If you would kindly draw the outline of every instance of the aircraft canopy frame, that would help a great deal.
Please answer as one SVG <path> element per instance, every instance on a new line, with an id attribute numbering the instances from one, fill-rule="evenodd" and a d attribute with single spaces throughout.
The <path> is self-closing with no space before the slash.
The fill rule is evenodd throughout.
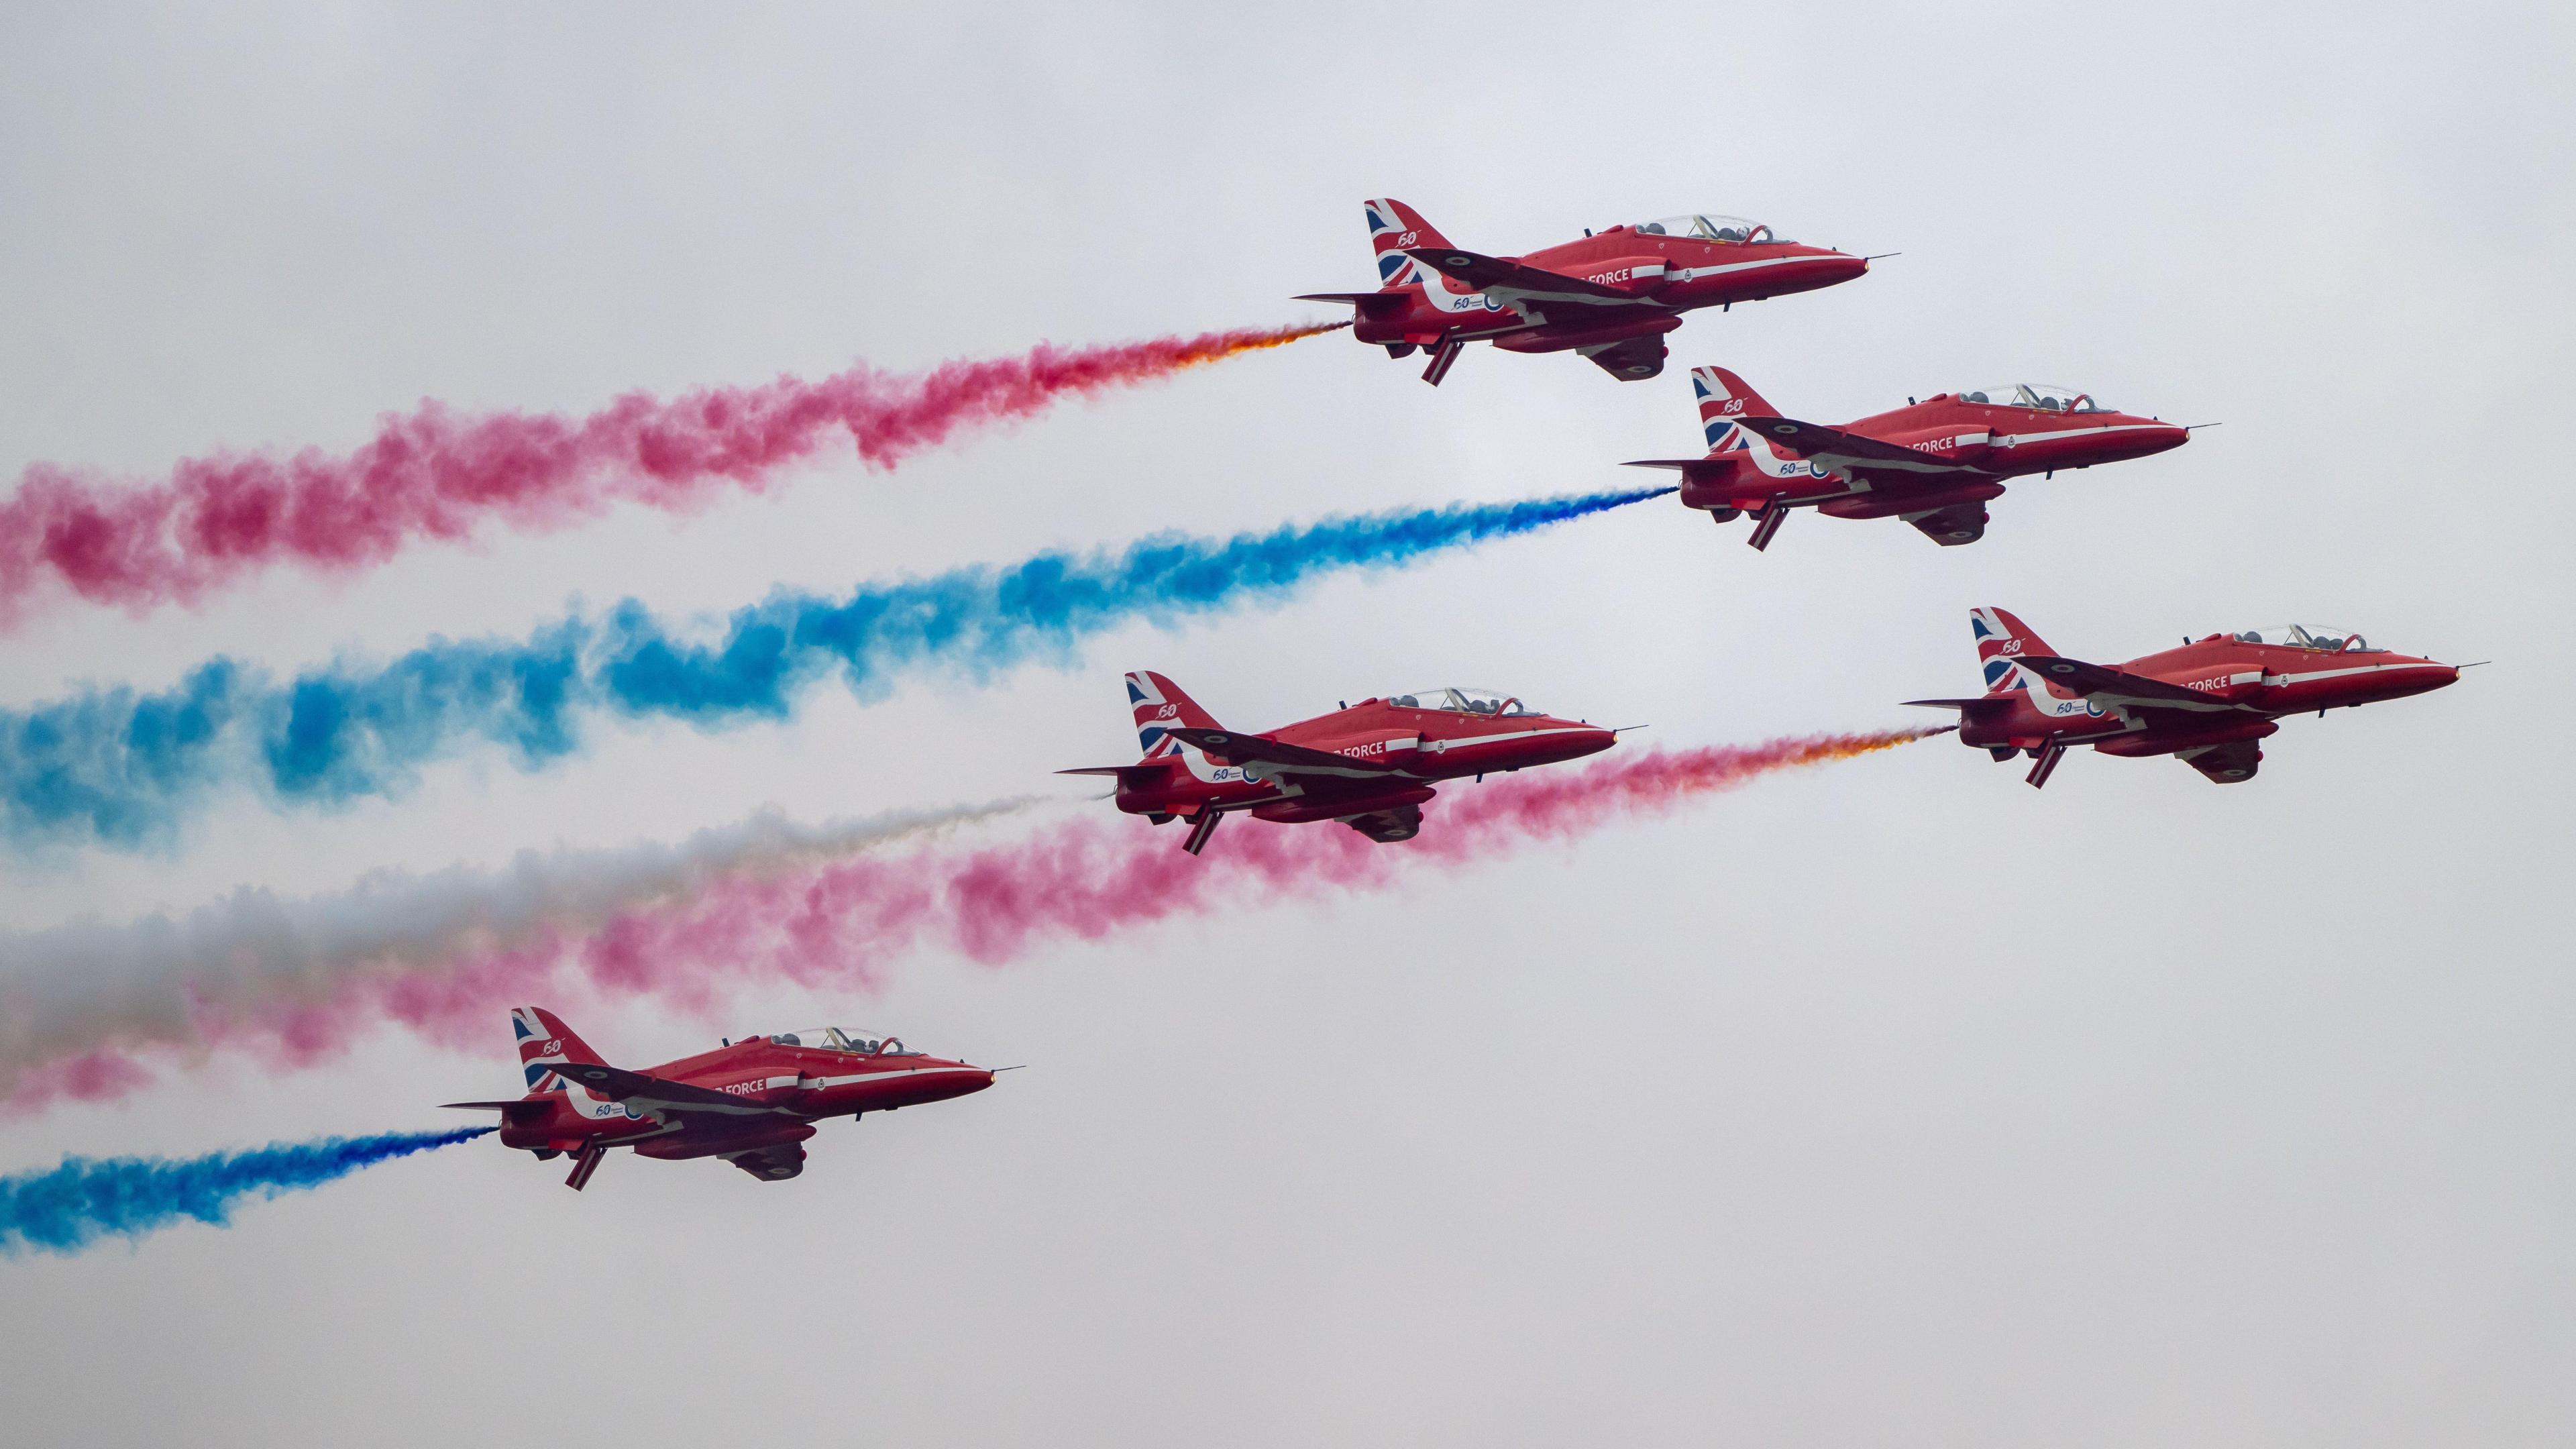
<path id="1" fill-rule="evenodd" d="M 1784 243 L 1788 240 L 1779 236 L 1767 225 L 1745 218 L 1713 213 L 1670 216 L 1636 224 L 1633 230 L 1644 235 L 1659 235 L 1729 244 Z"/>
<path id="2" fill-rule="evenodd" d="M 1389 706 L 1488 716 L 1538 715 L 1544 712 L 1525 705 L 1518 696 L 1510 692 L 1472 687 L 1443 687 L 1390 694 L 1384 697 Z"/>

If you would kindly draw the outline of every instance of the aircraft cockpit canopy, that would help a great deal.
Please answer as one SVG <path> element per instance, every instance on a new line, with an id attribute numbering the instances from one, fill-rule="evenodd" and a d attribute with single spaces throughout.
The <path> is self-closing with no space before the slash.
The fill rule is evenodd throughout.
<path id="1" fill-rule="evenodd" d="M 1776 235 L 1768 226 L 1743 218 L 1714 214 L 1683 214 L 1638 224 L 1634 229 L 1640 234 L 1661 235 L 1737 244 L 1758 242 L 1779 243 L 1788 240 Z"/>
<path id="2" fill-rule="evenodd" d="M 2291 624 L 2240 631 L 2229 636 L 2238 642 L 2278 647 L 2289 647 L 2334 652 L 2370 652 L 2369 642 L 2357 633 L 2339 628 Z"/>
<path id="3" fill-rule="evenodd" d="M 836 1051 L 859 1055 L 921 1055 L 905 1048 L 900 1039 L 860 1030 L 848 1030 L 825 1025 L 769 1035 L 767 1040 L 774 1045 Z"/>
<path id="4" fill-rule="evenodd" d="M 1541 712 L 1524 705 L 1517 696 L 1501 691 L 1472 688 L 1445 687 L 1387 695 L 1386 703 L 1395 707 L 1438 710 L 1481 715 L 1535 715 Z"/>
<path id="5" fill-rule="evenodd" d="M 2082 389 L 2048 384 L 2013 384 L 1961 390 L 1957 395 L 1960 401 L 1979 404 L 2020 407 L 2055 412 L 2103 412 L 2111 410 L 2094 399 L 2090 393 Z"/>

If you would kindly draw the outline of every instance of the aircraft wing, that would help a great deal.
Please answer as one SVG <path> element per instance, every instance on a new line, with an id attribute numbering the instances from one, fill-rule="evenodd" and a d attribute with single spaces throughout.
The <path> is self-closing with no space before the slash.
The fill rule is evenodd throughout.
<path id="1" fill-rule="evenodd" d="M 1352 817 L 1346 823 L 1366 837 L 1378 843 L 1389 843 L 1410 839 L 1419 833 L 1423 817 L 1419 805 L 1408 804 Z"/>
<path id="2" fill-rule="evenodd" d="M 1907 521 L 1936 543 L 1946 547 L 1974 542 L 1981 538 L 1989 521 L 1989 514 L 1982 502 L 1967 502 L 1908 517 Z"/>
<path id="3" fill-rule="evenodd" d="M 1630 293 L 1580 278 L 1521 263 L 1451 248 L 1408 248 L 1408 256 L 1439 273 L 1483 292 L 1587 303 L 1635 303 L 1642 299 Z"/>
<path id="4" fill-rule="evenodd" d="M 807 1154 L 801 1142 L 787 1142 L 745 1151 L 721 1154 L 725 1159 L 759 1180 L 774 1181 L 790 1179 L 801 1173 Z"/>
<path id="5" fill-rule="evenodd" d="M 1836 428 L 1779 417 L 1747 415 L 1733 419 L 1741 425 L 1810 459 L 1826 453 L 1859 461 L 1904 464 L 1909 472 L 1930 473 L 1949 471 L 1954 466 L 1928 453 Z"/>
<path id="6" fill-rule="evenodd" d="M 578 1082 L 596 1095 L 659 1114 L 747 1116 L 770 1115 L 775 1109 L 741 1096 L 594 1063 L 549 1064 L 556 1073 Z"/>
<path id="7" fill-rule="evenodd" d="M 2041 655 L 2018 656 L 2015 662 L 2039 672 L 2051 682 L 2100 703 L 2125 708 L 2205 714 L 2240 712 L 2240 707 L 2212 695 L 2162 681 L 2072 659 Z"/>
<path id="8" fill-rule="evenodd" d="M 1667 346 L 1659 334 L 1628 339 L 1596 350 L 1584 350 L 1585 357 L 1619 380 L 1641 380 L 1659 375 L 1667 357 Z"/>
<path id="9" fill-rule="evenodd" d="M 1346 756 L 1260 737 L 1210 729 L 1172 728 L 1170 735 L 1237 766 L 1258 763 L 1273 768 L 1263 773 L 1327 775 L 1368 780 L 1400 772 L 1395 764 L 1382 760 Z"/>
<path id="10" fill-rule="evenodd" d="M 2252 778 L 2258 770 L 2262 752 L 2256 740 L 2241 740 L 2180 752 L 2179 756 L 2214 783 L 2233 783 Z"/>

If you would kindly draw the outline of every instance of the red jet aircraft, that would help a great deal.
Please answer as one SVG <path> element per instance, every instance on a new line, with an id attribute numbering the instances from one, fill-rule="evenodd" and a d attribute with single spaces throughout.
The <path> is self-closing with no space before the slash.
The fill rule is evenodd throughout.
<path id="1" fill-rule="evenodd" d="M 899 1040 L 826 1027 L 744 1039 L 639 1072 L 611 1068 L 551 1012 L 524 1006 L 510 1013 L 529 1093 L 518 1100 L 450 1103 L 447 1107 L 500 1111 L 502 1145 L 531 1151 L 540 1161 L 568 1153 L 576 1161 L 566 1185 L 583 1189 L 610 1148 L 628 1146 L 639 1156 L 664 1159 L 720 1157 L 763 1181 L 797 1177 L 818 1119 L 893 1110 L 981 1091 L 993 1083 L 993 1071 L 908 1051 Z"/>
<path id="2" fill-rule="evenodd" d="M 1355 336 L 1401 359 L 1419 347 L 1431 356 L 1423 380 L 1437 386 L 1468 341 L 1489 340 L 1498 348 L 1526 354 L 1575 350 L 1621 381 L 1656 377 L 1667 355 L 1662 335 L 1678 328 L 1682 312 L 1822 288 L 1866 273 L 1869 259 L 1779 239 L 1766 225 L 1726 216 L 1688 214 L 1612 229 L 1519 257 L 1494 257 L 1455 248 L 1411 208 L 1390 198 L 1364 203 L 1382 287 L 1376 292 L 1309 294 L 1297 299 L 1352 304 Z"/>
<path id="3" fill-rule="evenodd" d="M 2119 461 L 2169 450 L 2188 441 L 2190 428 L 2109 410 L 2079 389 L 2021 383 L 1945 394 L 1834 428 L 1784 418 L 1727 368 L 1701 367 L 1691 374 L 1709 454 L 1702 459 L 1638 461 L 1626 466 L 1679 470 L 1682 475 L 1681 501 L 1723 523 L 1752 514 L 1751 547 L 1765 549 L 1792 508 L 1807 507 L 1841 518 L 1901 517 L 1943 546 L 1975 542 L 1989 521 L 1985 503 L 2007 491 L 1998 479 Z"/>
<path id="4" fill-rule="evenodd" d="M 2043 787 L 2067 747 L 2089 743 L 2101 754 L 2134 757 L 2173 754 L 2220 784 L 2252 778 L 2263 756 L 2258 741 L 2277 732 L 2276 717 L 2359 705 L 2426 692 L 2457 682 L 2458 667 L 2372 648 L 2359 634 L 2293 625 L 2210 635 L 2114 667 L 2060 657 L 2013 615 L 1997 607 L 1972 610 L 1971 621 L 1988 690 L 1981 698 L 1909 701 L 1915 705 L 1960 711 L 1959 739 L 2004 761 L 2023 751 L 2036 761 L 2026 780 Z"/>
<path id="5" fill-rule="evenodd" d="M 1137 765 L 1066 770 L 1059 774 L 1115 776 L 1117 807 L 1161 825 L 1178 818 L 1193 822 L 1183 849 L 1200 853 L 1226 813 L 1248 811 L 1257 819 L 1286 823 L 1341 821 L 1378 843 L 1411 839 L 1422 826 L 1422 805 L 1436 795 L 1430 782 L 1574 759 L 1612 747 L 1617 731 L 1530 711 L 1517 697 L 1487 690 L 1443 688 L 1375 698 L 1263 734 L 1229 733 L 1164 675 L 1144 671 L 1124 677 L 1144 755 Z"/>

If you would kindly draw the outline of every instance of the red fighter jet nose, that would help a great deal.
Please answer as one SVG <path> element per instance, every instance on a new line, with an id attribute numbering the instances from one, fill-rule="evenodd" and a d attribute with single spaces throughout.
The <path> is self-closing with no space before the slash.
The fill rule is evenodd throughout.
<path id="1" fill-rule="evenodd" d="M 2361 703 L 2401 698 L 2444 688 L 2458 682 L 2462 669 L 2432 659 L 2409 656 L 2383 656 L 2381 661 L 2354 677 L 2356 697 Z"/>
<path id="2" fill-rule="evenodd" d="M 2397 677 L 2387 695 L 2392 698 L 2431 692 L 2457 683 L 2461 672 L 2459 668 L 2428 659 L 2412 660 L 2407 666 L 2393 672 Z"/>
<path id="3" fill-rule="evenodd" d="M 1577 757 L 1602 752 L 1617 744 L 1617 733 L 1614 729 L 1592 728 L 1578 731 L 1571 736 L 1574 749 L 1569 757 Z"/>

